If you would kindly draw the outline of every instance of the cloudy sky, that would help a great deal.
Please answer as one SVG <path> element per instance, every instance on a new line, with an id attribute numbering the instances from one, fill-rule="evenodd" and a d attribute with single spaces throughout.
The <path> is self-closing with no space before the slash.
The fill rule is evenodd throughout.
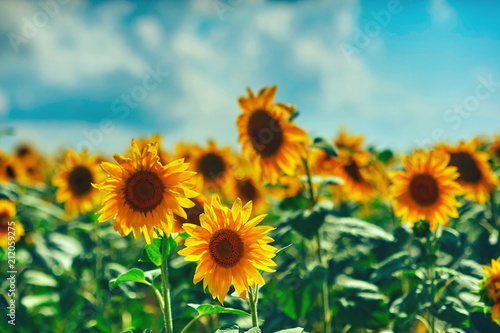
<path id="1" fill-rule="evenodd" d="M 0 138 L 0 146 L 7 150 L 16 142 L 29 140 L 45 151 L 54 151 L 63 145 L 109 152 L 123 151 L 132 137 L 161 132 L 170 148 L 177 139 L 202 143 L 211 137 L 220 143 L 236 145 L 235 118 L 240 111 L 236 99 L 244 94 L 247 87 L 257 90 L 266 85 L 278 85 L 277 100 L 296 105 L 301 114 L 296 122 L 313 136 L 334 136 L 341 124 L 353 133 L 364 133 L 368 142 L 382 148 L 392 147 L 402 151 L 444 139 L 451 142 L 477 134 L 491 135 L 500 131 L 500 1 L 395 1 L 276 1 L 228 0 L 166 1 L 0 0 L 0 127 L 14 127 L 15 137 Z"/>

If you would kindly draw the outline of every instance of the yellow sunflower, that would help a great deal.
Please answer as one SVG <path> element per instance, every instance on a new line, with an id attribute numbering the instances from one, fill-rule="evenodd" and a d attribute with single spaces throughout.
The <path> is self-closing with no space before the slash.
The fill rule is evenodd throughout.
<path id="1" fill-rule="evenodd" d="M 172 231 L 177 233 L 184 232 L 183 224 L 188 223 L 194 224 L 200 226 L 200 220 L 199 216 L 203 213 L 204 204 L 209 201 L 201 194 L 196 197 L 190 199 L 194 202 L 194 206 L 189 208 L 184 208 L 187 216 L 186 218 L 174 214 L 175 221 L 173 230 Z"/>
<path id="2" fill-rule="evenodd" d="M 244 204 L 245 204 L 251 201 L 254 207 L 253 212 L 254 215 L 258 215 L 262 214 L 266 212 L 269 206 L 266 197 L 265 188 L 262 186 L 260 186 L 260 180 L 254 176 L 254 177 L 249 176 L 239 179 L 235 179 L 232 186 L 230 194 L 227 195 L 230 200 L 235 200 L 236 198 L 240 198 Z"/>
<path id="3" fill-rule="evenodd" d="M 344 149 L 338 150 L 338 158 L 335 159 L 334 169 L 332 170 L 332 174 L 341 178 L 344 180 L 344 184 L 335 187 L 334 191 L 341 191 L 344 195 L 346 199 L 353 201 L 366 202 L 373 198 L 376 194 L 376 190 L 372 180 L 368 169 L 370 160 L 370 155 L 363 151 L 359 151 L 351 153 Z"/>
<path id="4" fill-rule="evenodd" d="M 231 181 L 233 175 L 232 169 L 234 164 L 234 156 L 229 146 L 219 149 L 213 140 L 209 140 L 207 148 L 195 147 L 190 154 L 190 169 L 197 172 L 195 180 L 197 188 L 200 192 L 207 193 L 223 190 L 226 185 Z"/>
<path id="5" fill-rule="evenodd" d="M 89 156 L 85 150 L 78 154 L 69 148 L 65 154 L 65 161 L 59 165 L 52 179 L 53 185 L 57 187 L 56 196 L 57 202 L 64 203 L 65 209 L 67 213 L 70 217 L 76 217 L 79 213 L 84 214 L 94 210 L 100 198 L 99 191 L 92 186 L 92 183 L 101 182 L 105 176 L 99 166 L 99 157 L 95 156 Z"/>
<path id="6" fill-rule="evenodd" d="M 361 150 L 365 139 L 363 135 L 356 135 L 348 134 L 345 128 L 341 126 L 338 133 L 338 137 L 334 141 L 334 145 L 339 149 L 345 149 L 353 152 Z"/>
<path id="7" fill-rule="evenodd" d="M 391 195 L 393 199 L 393 206 L 396 216 L 402 216 L 404 222 L 414 223 L 424 219 L 428 220 L 432 231 L 436 231 L 438 223 L 447 226 L 449 222 L 449 217 L 458 217 L 458 213 L 457 209 L 460 205 L 455 196 L 460 194 L 462 190 L 460 186 L 456 181 L 459 175 L 456 168 L 448 166 L 449 158 L 445 155 L 439 154 L 434 151 L 427 153 L 422 150 L 414 152 L 411 156 L 401 156 L 406 171 L 394 171 L 388 174 L 392 182 L 390 189 Z"/>
<path id="8" fill-rule="evenodd" d="M 298 167 L 304 164 L 302 160 L 305 156 L 305 146 L 309 141 L 306 132 L 296 126 L 290 118 L 294 112 L 294 106 L 273 102 L 276 91 L 276 86 L 269 88 L 263 88 L 256 97 L 248 88 L 248 98 L 240 97 L 239 105 L 243 112 L 237 119 L 239 139 L 243 146 L 243 156 L 251 160 L 259 176 L 267 179 L 274 185 L 282 174 L 293 175 Z"/>
<path id="9" fill-rule="evenodd" d="M 171 160 L 171 158 L 169 154 L 162 146 L 162 139 L 161 135 L 157 134 L 155 134 L 150 137 L 142 137 L 136 140 L 138 146 L 141 151 L 147 144 L 157 142 L 158 146 L 158 155 L 160 159 L 160 164 L 164 165 L 168 164 Z M 129 149 L 127 156 L 131 156 L 132 152 L 131 153 L 131 149 Z"/>
<path id="10" fill-rule="evenodd" d="M 246 301 L 246 290 L 256 284 L 264 285 L 265 281 L 259 271 L 274 272 L 270 267 L 276 265 L 272 259 L 275 255 L 276 248 L 267 244 L 274 240 L 265 234 L 275 228 L 264 226 L 256 226 L 263 220 L 266 215 L 261 215 L 249 220 L 252 209 L 252 201 L 243 206 L 240 199 L 236 199 L 231 209 L 222 205 L 218 196 L 213 196 L 210 204 L 205 204 L 204 213 L 200 215 L 201 226 L 185 223 L 184 228 L 190 236 L 185 242 L 186 248 L 179 251 L 180 255 L 186 256 L 185 260 L 198 262 L 193 282 L 197 283 L 203 279 L 204 290 L 208 286 L 210 293 L 222 303 L 229 290 L 232 282 L 237 293 Z"/>
<path id="11" fill-rule="evenodd" d="M 189 143 L 181 142 L 177 142 L 175 146 L 173 159 L 184 159 L 186 163 L 190 163 L 194 151 L 201 149 L 198 145 Z"/>
<path id="12" fill-rule="evenodd" d="M 295 196 L 299 194 L 303 189 L 303 185 L 300 179 L 295 176 L 290 176 L 284 175 L 279 178 L 277 184 L 270 186 L 266 187 L 267 192 L 273 196 L 279 199 L 283 199 Z"/>
<path id="13" fill-rule="evenodd" d="M 440 145 L 437 148 L 442 152 L 446 153 L 450 156 L 449 165 L 457 167 L 459 175 L 458 181 L 463 188 L 466 199 L 473 200 L 481 204 L 489 200 L 491 193 L 495 191 L 498 179 L 494 174 L 488 161 L 490 158 L 488 154 L 484 152 L 477 151 L 478 143 L 477 139 L 473 139 L 468 143 L 461 141 L 458 146 Z"/>
<path id="14" fill-rule="evenodd" d="M 17 242 L 25 233 L 23 225 L 19 222 L 12 223 L 12 218 L 16 215 L 16 211 L 15 204 L 8 200 L 0 199 L 0 247 L 7 247 L 12 240 L 9 241 L 9 236 L 14 236 L 14 241 Z"/>
<path id="15" fill-rule="evenodd" d="M 114 217 L 113 226 L 124 237 L 132 231 L 137 241 L 143 232 L 146 243 L 150 244 L 154 236 L 154 229 L 168 237 L 174 226 L 174 213 L 187 219 L 187 215 L 183 208 L 193 207 L 194 203 L 189 198 L 197 197 L 197 193 L 193 191 L 194 185 L 186 182 L 193 177 L 195 172 L 187 171 L 189 164 L 180 159 L 163 166 L 159 163 L 158 148 L 156 143 L 148 144 L 141 151 L 136 142 L 132 138 L 131 157 L 127 158 L 119 154 L 112 155 L 118 164 L 106 162 L 101 163 L 101 167 L 106 171 L 109 176 L 102 184 L 92 184 L 97 188 L 107 192 L 97 213 L 102 214 L 99 218 L 100 223 Z"/>
<path id="16" fill-rule="evenodd" d="M 14 183 L 26 184 L 29 180 L 25 168 L 19 159 L 14 155 L 4 155 L 0 161 L 0 182 L 9 183 L 9 182 Z"/>
<path id="17" fill-rule="evenodd" d="M 308 164 L 310 171 L 311 175 L 327 176 L 331 176 L 334 170 L 338 163 L 335 157 L 331 156 L 322 149 L 316 148 L 311 148 L 308 152 Z"/>
<path id="18" fill-rule="evenodd" d="M 482 289 L 486 290 L 489 300 L 494 304 L 491 310 L 491 317 L 493 321 L 500 325 L 500 258 L 495 260 L 491 258 L 491 267 L 487 266 L 483 266 L 485 277 L 484 286 L 483 284 Z"/>
<path id="19" fill-rule="evenodd" d="M 496 157 L 496 158 L 500 163 L 500 135 L 497 135 L 495 141 L 489 145 L 488 149 L 492 154 L 492 155 Z"/>

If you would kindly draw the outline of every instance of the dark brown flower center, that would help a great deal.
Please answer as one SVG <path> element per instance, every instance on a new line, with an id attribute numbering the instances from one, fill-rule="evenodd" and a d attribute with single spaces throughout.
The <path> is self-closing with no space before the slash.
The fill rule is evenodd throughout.
<path id="1" fill-rule="evenodd" d="M 0 213 L 0 230 L 3 230 L 8 228 L 8 222 L 12 219 L 10 218 L 12 217 L 5 213 Z"/>
<path id="2" fill-rule="evenodd" d="M 344 169 L 351 179 L 358 183 L 360 183 L 364 181 L 359 168 L 357 164 L 353 161 L 350 162 L 350 163 L 344 166 Z"/>
<path id="3" fill-rule="evenodd" d="M 226 168 L 222 157 L 217 154 L 213 153 L 208 153 L 201 157 L 198 163 L 198 168 L 204 177 L 205 178 L 210 180 L 214 180 L 220 177 L 224 174 Z"/>
<path id="4" fill-rule="evenodd" d="M 26 145 L 19 146 L 16 152 L 16 155 L 20 158 L 22 158 L 30 154 L 31 153 L 31 149 L 30 147 Z"/>
<path id="5" fill-rule="evenodd" d="M 187 219 L 177 215 L 175 215 L 176 219 L 181 223 L 181 225 L 185 223 L 191 223 L 200 226 L 200 221 L 199 216 L 203 213 L 204 209 L 203 210 L 203 205 L 196 200 L 195 199 L 191 199 L 195 204 L 196 205 L 190 208 L 184 208 L 185 211 L 187 216 Z"/>
<path id="6" fill-rule="evenodd" d="M 11 165 L 7 165 L 6 168 L 6 173 L 10 179 L 15 180 L 17 176 L 17 174 L 14 167 Z"/>
<path id="7" fill-rule="evenodd" d="M 500 147 L 495 150 L 495 154 L 500 161 Z"/>
<path id="8" fill-rule="evenodd" d="M 252 145 L 259 155 L 266 157 L 274 156 L 279 150 L 283 143 L 283 131 L 278 121 L 274 118 L 265 110 L 257 110 L 250 116 L 247 127 L 247 131 Z"/>
<path id="9" fill-rule="evenodd" d="M 240 180 L 237 182 L 237 186 L 240 198 L 245 202 L 256 199 L 258 193 L 253 183 L 250 179 L 245 179 L 247 180 Z"/>
<path id="10" fill-rule="evenodd" d="M 449 165 L 457 167 L 460 175 L 458 179 L 464 182 L 469 183 L 476 183 L 480 181 L 482 177 L 481 171 L 479 169 L 475 161 L 469 153 L 460 152 L 462 153 L 454 153 L 450 154 L 450 160 Z"/>
<path id="11" fill-rule="evenodd" d="M 488 294 L 492 301 L 496 302 L 497 304 L 500 300 L 500 278 L 490 278 L 490 279 L 487 283 L 487 288 Z"/>
<path id="12" fill-rule="evenodd" d="M 90 192 L 92 188 L 93 177 L 92 174 L 88 168 L 84 166 L 75 166 L 70 172 L 67 179 L 70 191 L 76 196 L 79 197 L 84 195 Z"/>
<path id="13" fill-rule="evenodd" d="M 163 183 L 157 174 L 151 171 L 138 171 L 129 177 L 126 182 L 124 191 L 127 204 L 135 211 L 139 211 L 142 213 L 146 213 L 153 210 L 162 202 L 164 194 L 164 185 Z"/>
<path id="14" fill-rule="evenodd" d="M 411 196 L 416 203 L 422 206 L 428 206 L 433 204 L 438 201 L 439 194 L 439 190 L 438 185 L 435 179 L 431 175 L 427 174 L 422 174 L 414 176 L 410 183 L 410 187 L 409 191 Z"/>
<path id="15" fill-rule="evenodd" d="M 233 267 L 240 261 L 243 256 L 244 252 L 244 245 L 240 237 L 237 233 L 232 230 L 228 229 L 222 229 L 215 232 L 212 236 L 209 243 L 209 250 L 212 257 L 215 262 L 220 266 L 227 268 Z"/>

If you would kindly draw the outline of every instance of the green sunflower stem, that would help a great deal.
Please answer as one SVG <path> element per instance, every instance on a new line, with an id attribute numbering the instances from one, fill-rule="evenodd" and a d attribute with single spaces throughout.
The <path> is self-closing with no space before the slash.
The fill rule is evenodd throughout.
<path id="1" fill-rule="evenodd" d="M 435 274 L 435 262 L 434 259 L 430 265 L 429 264 L 428 270 L 428 274 L 430 282 L 430 295 L 432 295 L 431 306 L 435 306 L 435 299 L 434 295 L 436 295 Z M 436 237 L 435 232 L 429 232 L 427 236 L 427 251 L 429 256 L 435 255 L 435 249 L 434 242 Z M 432 313 L 429 313 L 430 319 L 431 332 L 434 333 L 436 332 L 436 319 Z"/>
<path id="2" fill-rule="evenodd" d="M 168 280 L 168 260 L 164 259 L 161 267 L 162 289 L 164 304 L 162 310 L 164 317 L 164 325 L 166 333 L 173 333 L 173 325 L 171 309 L 171 305 L 170 286 Z M 166 245 L 166 240 L 164 236 L 162 239 L 162 247 Z"/>
<path id="3" fill-rule="evenodd" d="M 303 158 L 303 162 L 305 167 L 305 169 L 307 176 L 309 191 L 309 196 L 311 207 L 315 205 L 316 201 L 314 195 L 314 191 L 313 189 L 311 176 L 308 164 L 307 159 Z"/>
<path id="4" fill-rule="evenodd" d="M 494 192 L 490 194 L 490 201 L 491 211 L 492 225 L 497 227 L 497 229 L 500 227 L 499 224 L 497 217 L 496 210 L 495 193 Z"/>
<path id="5" fill-rule="evenodd" d="M 322 285 L 322 293 L 323 307 L 323 311 L 325 327 L 325 333 L 331 333 L 331 318 L 329 304 L 329 295 L 327 277 L 324 278 Z M 327 265 L 324 262 L 321 247 L 321 238 L 319 229 L 316 236 L 318 249 L 318 256 L 320 264 L 327 269 Z"/>
<path id="6" fill-rule="evenodd" d="M 258 286 L 257 284 L 255 288 L 250 287 L 248 290 L 249 296 L 249 301 L 251 312 L 252 322 L 252 326 L 256 328 L 259 328 L 257 311 L 258 295 Z"/>

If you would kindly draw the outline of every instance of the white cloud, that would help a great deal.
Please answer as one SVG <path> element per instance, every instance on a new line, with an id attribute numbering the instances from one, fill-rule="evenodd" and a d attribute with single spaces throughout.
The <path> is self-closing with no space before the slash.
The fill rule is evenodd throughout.
<path id="1" fill-rule="evenodd" d="M 432 17 L 435 22 L 439 23 L 443 23 L 455 18 L 456 18 L 456 13 L 451 5 L 445 0 L 431 0 L 429 5 L 428 10 Z"/>
<path id="2" fill-rule="evenodd" d="M 162 27 L 156 19 L 149 17 L 145 17 L 143 18 L 139 18 L 135 23 L 134 27 L 135 33 L 143 42 L 148 48 L 153 49 L 157 48 L 161 44 L 162 40 Z"/>
<path id="3" fill-rule="evenodd" d="M 260 29 L 269 35 L 279 40 L 287 40 L 290 36 L 291 28 L 291 24 L 293 20 L 294 14 L 292 10 L 289 6 L 285 5 L 279 5 L 268 8 L 264 8 L 264 10 L 258 13 L 253 20 L 259 29 Z"/>

